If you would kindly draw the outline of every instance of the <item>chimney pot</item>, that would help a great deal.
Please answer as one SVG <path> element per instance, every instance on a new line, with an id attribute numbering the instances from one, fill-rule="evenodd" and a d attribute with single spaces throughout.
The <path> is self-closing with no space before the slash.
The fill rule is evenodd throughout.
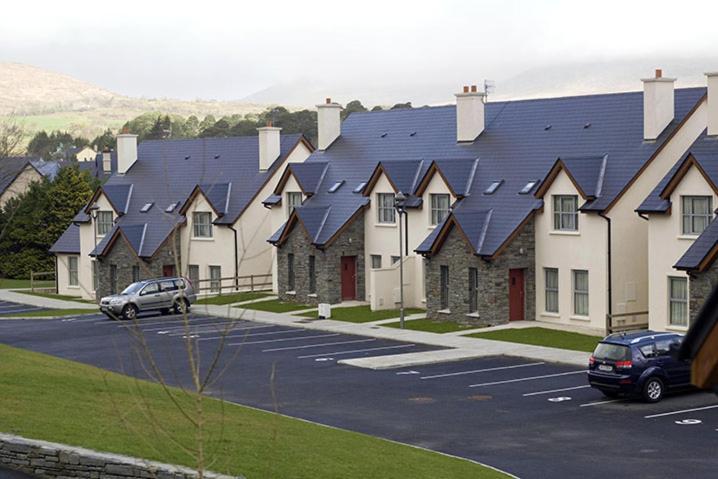
<path id="1" fill-rule="evenodd" d="M 117 135 L 117 172 L 123 176 L 132 166 L 137 161 L 138 155 L 137 139 L 138 135 L 125 133 Z"/>
<path id="2" fill-rule="evenodd" d="M 463 91 L 464 93 L 468 93 L 469 91 L 469 87 L 467 86 L 463 86 Z"/>
<path id="3" fill-rule="evenodd" d="M 476 85 L 472 85 L 471 88 L 471 92 L 473 93 L 477 92 L 477 87 Z"/>
<path id="4" fill-rule="evenodd" d="M 476 86 L 463 86 L 463 93 L 456 94 L 456 115 L 457 137 L 457 142 L 473 142 L 483 131 L 485 126 L 484 111 L 484 92 L 478 92 Z"/>
<path id="5" fill-rule="evenodd" d="M 327 97 L 325 101 L 326 104 L 331 104 L 332 102 L 331 98 L 329 97 Z"/>
<path id="6" fill-rule="evenodd" d="M 340 104 L 332 103 L 331 98 L 327 97 L 325 103 L 317 105 L 318 150 L 326 150 L 341 134 L 341 117 L 340 119 L 341 108 Z"/>
<path id="7" fill-rule="evenodd" d="M 662 69 L 656 69 L 655 72 L 655 78 L 662 78 Z"/>
<path id="8" fill-rule="evenodd" d="M 710 136 L 718 136 L 718 72 L 711 72 L 706 73 L 707 81 L 707 134 Z"/>
<path id="9" fill-rule="evenodd" d="M 642 79 L 644 88 L 643 95 L 644 131 L 644 140 L 656 140 L 670 123 L 674 120 L 675 116 L 674 91 L 674 85 L 675 79 L 663 77 L 663 73 L 661 69 L 656 69 L 654 78 Z"/>
<path id="10" fill-rule="evenodd" d="M 258 132 L 259 162 L 259 171 L 267 171 L 278 157 L 280 156 L 281 150 L 281 135 L 280 137 L 281 128 L 272 127 L 272 122 L 268 121 L 266 127 L 257 128 Z"/>

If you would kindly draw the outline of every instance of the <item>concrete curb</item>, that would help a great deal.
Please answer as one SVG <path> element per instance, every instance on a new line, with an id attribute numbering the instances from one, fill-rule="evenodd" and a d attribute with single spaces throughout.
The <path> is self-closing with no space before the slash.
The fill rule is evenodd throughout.
<path id="1" fill-rule="evenodd" d="M 39 307 L 47 309 L 85 309 L 90 310 L 95 309 L 99 311 L 98 305 L 94 304 L 86 303 L 36 296 L 28 294 L 20 293 L 7 289 L 0 289 L 0 301 L 5 301 Z"/>

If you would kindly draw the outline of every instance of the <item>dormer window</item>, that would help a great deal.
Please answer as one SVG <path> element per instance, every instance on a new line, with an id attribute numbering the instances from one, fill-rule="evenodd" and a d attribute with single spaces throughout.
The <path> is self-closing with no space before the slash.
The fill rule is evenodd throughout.
<path id="1" fill-rule="evenodd" d="M 302 192 L 286 192 L 286 200 L 287 216 L 291 215 L 294 209 L 302 204 Z"/>
<path id="2" fill-rule="evenodd" d="M 113 215 L 112 211 L 98 211 L 96 218 L 96 232 L 98 236 L 103 236 L 109 232 L 112 228 L 113 224 Z"/>
<path id="3" fill-rule="evenodd" d="M 450 202 L 449 194 L 430 194 L 430 225 L 435 226 L 441 223 L 445 219 L 449 212 Z"/>
<path id="4" fill-rule="evenodd" d="M 682 208 L 682 235 L 700 235 L 712 220 L 712 197 L 708 196 L 681 196 Z"/>
<path id="5" fill-rule="evenodd" d="M 498 180 L 500 181 L 495 181 L 490 184 L 488 188 L 484 191 L 484 194 L 489 195 L 494 194 L 501 185 L 503 182 L 503 180 Z"/>
<path id="6" fill-rule="evenodd" d="M 213 234 L 212 233 L 212 225 L 211 218 L 212 216 L 210 212 L 194 212 L 192 216 L 193 222 L 193 234 L 194 238 L 211 238 Z"/>
<path id="7" fill-rule="evenodd" d="M 379 193 L 376 195 L 377 199 L 377 221 L 381 224 L 395 224 L 395 195 L 392 193 Z"/>
<path id="8" fill-rule="evenodd" d="M 578 197 L 575 195 L 553 195 L 553 204 L 554 226 L 554 231 L 578 231 Z"/>

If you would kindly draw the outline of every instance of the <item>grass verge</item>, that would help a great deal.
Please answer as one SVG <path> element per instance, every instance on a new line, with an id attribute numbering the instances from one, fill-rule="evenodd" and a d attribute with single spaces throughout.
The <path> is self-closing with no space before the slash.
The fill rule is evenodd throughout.
<path id="1" fill-rule="evenodd" d="M 193 467 L 192 458 L 172 441 L 192 448 L 195 430 L 173 404 L 158 384 L 142 381 L 75 362 L 0 345 L 0 430 L 17 435 Z M 352 432 L 325 427 L 286 417 L 209 398 L 204 401 L 210 458 L 215 460 L 211 468 L 218 472 L 237 475 L 243 474 L 250 479 L 268 478 L 323 479 L 379 477 L 384 479 L 469 477 L 482 479 L 507 477 L 497 471 L 466 461 Z M 170 388 L 180 404 L 191 411 L 195 400 L 176 389 Z"/>
<path id="2" fill-rule="evenodd" d="M 197 300 L 195 304 L 222 305 L 258 299 L 272 295 L 271 293 L 263 292 L 239 292 L 237 293 L 225 294 L 216 296 L 208 297 Z"/>
<path id="3" fill-rule="evenodd" d="M 593 352 L 597 343 L 602 337 L 537 327 L 530 328 L 497 330 L 483 333 L 473 333 L 466 336 L 485 339 L 496 340 L 564 349 L 588 352 Z"/>
<path id="4" fill-rule="evenodd" d="M 385 310 L 371 311 L 369 305 L 363 306 L 344 307 L 332 308 L 331 315 L 332 320 L 344 321 L 358 323 L 362 323 L 399 317 L 399 310 Z M 426 312 L 422 309 L 412 308 L 405 308 L 405 316 Z M 313 311 L 300 314 L 300 316 L 318 318 L 318 312 Z"/>
<path id="5" fill-rule="evenodd" d="M 312 308 L 312 306 L 277 300 L 270 300 L 247 304 L 241 306 L 237 306 L 238 308 L 280 313 L 304 310 Z"/>
<path id="6" fill-rule="evenodd" d="M 29 279 L 16 279 L 0 278 L 0 289 L 27 288 L 31 287 Z M 36 281 L 34 286 L 41 287 L 51 287 L 55 286 L 54 281 Z"/>
<path id="7" fill-rule="evenodd" d="M 86 303 L 91 304 L 95 304 L 95 301 L 86 300 L 80 297 L 50 293 L 35 292 L 22 290 L 14 290 L 13 292 L 17 293 L 46 298 L 71 301 Z"/>
<path id="8" fill-rule="evenodd" d="M 437 333 L 443 333 L 454 332 L 474 328 L 473 326 L 461 324 L 453 321 L 438 321 L 427 319 L 418 319 L 418 320 L 405 321 L 405 329 Z M 394 323 L 384 324 L 385 327 L 400 328 L 400 322 L 396 322 Z"/>
<path id="9" fill-rule="evenodd" d="M 99 312 L 99 308 L 97 311 L 90 309 L 46 309 L 42 310 L 35 310 L 26 312 L 0 313 L 0 318 L 13 318 L 38 317 L 36 318 L 45 317 L 51 317 L 75 315 L 86 314 L 90 314 Z"/>

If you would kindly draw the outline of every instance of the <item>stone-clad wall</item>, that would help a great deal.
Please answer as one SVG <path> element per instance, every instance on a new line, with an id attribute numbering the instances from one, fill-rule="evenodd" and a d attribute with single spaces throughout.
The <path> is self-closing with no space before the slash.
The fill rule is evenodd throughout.
<path id="1" fill-rule="evenodd" d="M 455 226 L 450 232 L 440 251 L 435 256 L 427 258 L 425 265 L 425 279 L 428 316 L 433 319 L 442 320 L 453 320 L 461 323 L 481 326 L 507 323 L 509 319 L 509 269 L 524 269 L 525 290 L 524 302 L 525 319 L 532 321 L 535 317 L 535 264 L 534 225 L 533 220 L 528 221 L 506 250 L 494 260 L 485 260 L 473 254 L 471 248 Z M 478 315 L 469 315 L 468 271 L 470 267 L 477 268 L 479 277 L 478 304 Z M 440 265 L 447 265 L 449 269 L 449 313 L 439 312 L 441 298 Z"/>
<path id="2" fill-rule="evenodd" d="M 341 302 L 341 256 L 357 256 L 357 300 L 365 300 L 364 220 L 360 214 L 340 235 L 330 246 L 322 251 L 311 244 L 311 240 L 302 225 L 297 224 L 289 234 L 287 240 L 277 249 L 278 267 L 278 294 L 280 299 L 287 301 L 294 301 L 306 304 L 328 303 L 336 304 Z M 294 256 L 295 294 L 287 294 L 288 280 L 288 256 L 291 252 Z M 316 287 L 316 294 L 309 294 L 309 255 L 315 255 Z"/>
<path id="3" fill-rule="evenodd" d="M 60 479 L 79 478 L 108 479 L 129 479 L 133 478 L 154 479 L 194 479 L 198 477 L 196 472 L 188 468 L 148 461 L 114 454 L 102 453 L 86 449 L 48 442 L 28 439 L 16 436 L 0 433 L 0 465 L 32 475 L 39 478 L 56 478 Z M 230 479 L 238 477 L 205 472 L 204 477 L 208 479 Z"/>
<path id="4" fill-rule="evenodd" d="M 163 277 L 163 265 L 174 265 L 177 272 L 182 271 L 180 257 L 179 234 L 174 238 L 175 248 L 172 248 L 173 240 L 172 236 L 163 244 L 150 261 L 139 259 L 123 237 L 118 237 L 107 255 L 98 259 L 98 288 L 96 292 L 97 300 L 111 293 L 110 265 L 117 265 L 117 292 L 121 291 L 132 282 L 132 266 L 139 266 L 140 279 L 146 279 Z M 177 259 L 174 257 L 177 252 Z"/>
<path id="5" fill-rule="evenodd" d="M 701 308 L 716 285 L 718 285 L 718 261 L 716 261 L 705 271 L 698 273 L 691 273 L 689 281 L 689 325 L 692 324 Z"/>

